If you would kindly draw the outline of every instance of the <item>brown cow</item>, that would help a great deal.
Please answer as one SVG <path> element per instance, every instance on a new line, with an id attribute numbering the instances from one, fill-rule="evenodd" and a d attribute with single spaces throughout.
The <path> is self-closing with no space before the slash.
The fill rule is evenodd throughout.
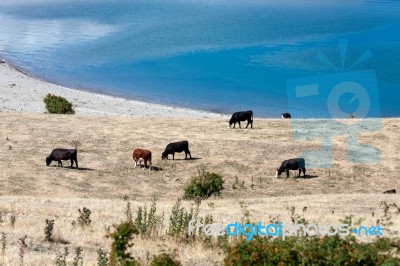
<path id="1" fill-rule="evenodd" d="M 144 160 L 144 169 L 146 168 L 147 164 L 148 161 L 149 163 L 149 170 L 152 170 L 152 165 L 151 160 L 152 156 L 151 151 L 139 148 L 138 148 L 134 150 L 133 153 L 134 168 L 136 168 L 139 161 L 139 166 L 141 166 L 141 161 Z"/>

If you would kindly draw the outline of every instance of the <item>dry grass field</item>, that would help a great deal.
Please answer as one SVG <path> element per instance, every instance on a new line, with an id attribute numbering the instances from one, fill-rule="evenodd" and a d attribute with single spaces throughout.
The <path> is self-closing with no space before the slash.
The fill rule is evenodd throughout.
<path id="1" fill-rule="evenodd" d="M 221 197 L 209 199 L 200 203 L 200 215 L 212 214 L 215 222 L 228 223 L 243 219 L 247 211 L 253 221 L 275 219 L 290 222 L 290 212 L 288 208 L 295 207 L 296 213 L 314 223 L 325 224 L 336 222 L 348 215 L 353 215 L 355 220 L 364 218 L 363 225 L 374 225 L 383 218 L 382 202 L 400 204 L 400 196 L 381 193 L 391 188 L 400 191 L 399 164 L 400 136 L 400 119 L 384 119 L 382 130 L 364 134 L 359 138 L 361 143 L 372 145 L 381 151 L 381 161 L 377 164 L 349 164 L 346 159 L 347 143 L 344 136 L 333 138 L 333 165 L 331 169 L 307 168 L 308 178 L 275 178 L 275 170 L 283 160 L 296 157 L 303 151 L 319 148 L 320 144 L 317 140 L 299 142 L 292 139 L 290 120 L 254 119 L 254 129 L 228 129 L 225 120 L 207 118 L 201 119 L 166 119 L 125 117 L 69 116 L 63 115 L 0 113 L 0 233 L 6 233 L 5 257 L 0 251 L 0 265 L 15 265 L 20 262 L 18 238 L 27 235 L 24 261 L 26 265 L 54 265 L 57 253 L 67 245 L 71 253 L 68 258 L 72 261 L 74 248 L 83 247 L 83 265 L 96 265 L 97 249 L 109 250 L 111 242 L 105 235 L 109 227 L 124 220 L 127 202 L 131 203 L 134 212 L 157 196 L 157 213 L 165 213 L 165 228 L 168 228 L 168 217 L 178 197 L 182 197 L 185 184 L 202 167 L 222 175 L 225 181 Z M 172 252 L 176 250 L 180 261 L 185 265 L 220 265 L 223 259 L 221 251 L 210 250 L 198 243 L 192 245 L 175 242 L 162 234 L 157 240 L 135 238 L 132 253 L 145 264 L 151 256 L 163 251 Z M 56 161 L 46 168 L 45 159 L 55 147 L 71 148 L 74 140 L 82 142 L 78 149 L 78 160 L 80 169 L 68 169 L 69 161 L 64 161 L 64 168 L 56 167 Z M 184 160 L 184 153 L 176 154 L 174 160 L 161 160 L 161 154 L 168 143 L 187 139 L 193 160 Z M 132 150 L 138 147 L 152 150 L 155 171 L 133 168 Z M 88 229 L 74 228 L 70 223 L 78 218 L 78 208 L 90 208 L 92 223 Z M 384 234 L 391 237 L 399 237 L 400 225 L 400 214 L 393 207 L 389 211 L 393 223 Z M 55 219 L 54 233 L 58 243 L 49 243 L 44 240 L 45 219 Z M 310 130 L 318 126 L 319 120 L 310 120 Z M 194 201 L 182 201 L 187 208 L 195 207 Z M 12 216 L 16 218 L 13 226 L 10 221 Z M 305 129 L 304 135 L 312 134 Z M 377 121 L 371 120 L 371 125 Z"/>

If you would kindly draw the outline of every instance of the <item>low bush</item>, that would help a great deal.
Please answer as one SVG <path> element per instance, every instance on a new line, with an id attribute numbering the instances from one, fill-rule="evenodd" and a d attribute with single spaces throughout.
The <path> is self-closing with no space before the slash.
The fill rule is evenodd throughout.
<path id="1" fill-rule="evenodd" d="M 134 223 L 135 226 L 138 230 L 140 235 L 143 236 L 152 236 L 156 237 L 163 229 L 164 213 L 161 215 L 156 215 L 156 209 L 157 211 L 156 202 L 154 199 L 148 211 L 147 206 L 142 207 L 138 207 L 137 211 L 136 212 L 136 217 Z M 129 220 L 128 214 L 127 216 L 128 220 Z"/>
<path id="2" fill-rule="evenodd" d="M 113 241 L 111 248 L 110 259 L 110 266 L 117 266 L 121 265 L 126 266 L 134 266 L 139 265 L 138 261 L 132 256 L 128 250 L 133 244 L 131 243 L 134 235 L 139 233 L 139 232 L 132 222 L 124 222 L 114 227 L 115 231 L 107 236 L 111 237 Z"/>
<path id="3" fill-rule="evenodd" d="M 192 208 L 189 211 L 185 208 L 181 206 L 181 200 L 179 197 L 177 201 L 175 204 L 172 209 L 171 214 L 169 218 L 170 223 L 169 224 L 169 228 L 168 233 L 170 236 L 177 237 L 181 237 L 188 238 L 188 227 L 189 221 L 193 219 L 196 220 L 197 216 L 197 211 L 195 214 Z"/>
<path id="4" fill-rule="evenodd" d="M 358 243 L 354 237 L 341 238 L 337 235 L 320 238 L 316 237 L 289 237 L 284 240 L 280 238 L 260 237 L 256 237 L 249 241 L 242 239 L 232 244 L 225 249 L 225 254 L 224 265 L 328 265 L 332 266 L 339 265 L 400 265 L 400 258 L 397 256 L 400 255 L 400 241 L 383 238 L 377 238 L 374 242 L 368 243 Z"/>
<path id="5" fill-rule="evenodd" d="M 179 261 L 171 257 L 171 255 L 164 253 L 158 255 L 153 258 L 149 265 L 152 266 L 180 266 L 181 264 Z"/>
<path id="6" fill-rule="evenodd" d="M 74 114 L 75 112 L 70 102 L 64 98 L 60 96 L 53 95 L 49 93 L 44 99 L 45 106 L 48 112 L 54 114 Z"/>
<path id="7" fill-rule="evenodd" d="M 184 199 L 206 198 L 205 199 L 213 195 L 219 196 L 221 192 L 224 188 L 223 185 L 224 181 L 222 176 L 218 174 L 214 173 L 207 172 L 203 167 L 198 170 L 198 176 L 193 177 L 190 181 L 186 186 L 184 190 Z"/>
<path id="8" fill-rule="evenodd" d="M 74 226 L 78 225 L 82 227 L 85 227 L 90 225 L 92 220 L 90 219 L 91 213 L 91 211 L 85 207 L 82 208 L 84 209 L 78 209 L 79 215 L 77 219 L 77 220 L 72 222 L 72 226 Z"/>
<path id="9" fill-rule="evenodd" d="M 107 255 L 107 253 L 101 249 L 98 249 L 97 252 L 97 265 L 100 266 L 107 266 L 109 265 L 109 261 Z"/>

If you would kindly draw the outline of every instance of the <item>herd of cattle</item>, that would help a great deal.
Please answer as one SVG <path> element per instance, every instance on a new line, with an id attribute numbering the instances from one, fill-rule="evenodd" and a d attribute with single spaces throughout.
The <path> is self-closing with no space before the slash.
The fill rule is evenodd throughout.
<path id="1" fill-rule="evenodd" d="M 65 149 L 57 148 L 52 151 L 50 155 L 46 159 L 46 165 L 49 166 L 52 161 L 57 161 L 59 166 L 63 167 L 61 160 L 70 160 L 72 168 L 75 161 L 76 168 L 78 168 L 77 153 L 77 149 Z M 299 177 L 302 171 L 305 178 L 305 160 L 302 158 L 295 158 L 283 161 L 280 167 L 276 171 L 276 177 L 278 178 L 284 171 L 289 178 L 289 170 L 299 170 Z M 162 154 L 161 159 L 168 159 L 168 155 L 172 154 L 173 161 L 175 153 L 185 152 L 185 160 L 189 154 L 190 159 L 192 159 L 189 149 L 189 145 L 188 141 L 181 141 L 179 142 L 169 143 Z M 144 170 L 147 166 L 152 171 L 152 155 L 151 151 L 144 149 L 138 148 L 133 151 L 132 157 L 135 169 L 139 164 L 140 168 L 143 160 L 144 163 Z M 235 112 L 228 122 L 228 127 L 231 128 L 232 124 L 234 129 L 237 122 L 239 124 L 239 128 L 241 128 L 240 121 L 247 121 L 246 129 L 250 123 L 252 129 L 253 126 L 253 113 L 250 109 L 249 111 Z M 282 113 L 282 118 L 291 118 L 290 113 Z"/>

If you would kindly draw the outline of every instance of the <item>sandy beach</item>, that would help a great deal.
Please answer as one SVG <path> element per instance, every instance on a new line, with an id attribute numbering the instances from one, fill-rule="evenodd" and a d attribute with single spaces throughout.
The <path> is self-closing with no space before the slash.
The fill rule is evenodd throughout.
<path id="1" fill-rule="evenodd" d="M 42 113 L 46 112 L 45 106 L 43 102 L 44 97 L 49 93 L 64 97 L 71 102 L 77 115 L 125 116 L 144 117 L 196 118 L 214 118 L 223 117 L 223 115 L 209 112 L 168 106 L 132 100 L 68 88 L 49 83 L 34 77 L 25 74 L 3 61 L 5 63 L 0 63 L 0 111 L 7 112 Z"/>

